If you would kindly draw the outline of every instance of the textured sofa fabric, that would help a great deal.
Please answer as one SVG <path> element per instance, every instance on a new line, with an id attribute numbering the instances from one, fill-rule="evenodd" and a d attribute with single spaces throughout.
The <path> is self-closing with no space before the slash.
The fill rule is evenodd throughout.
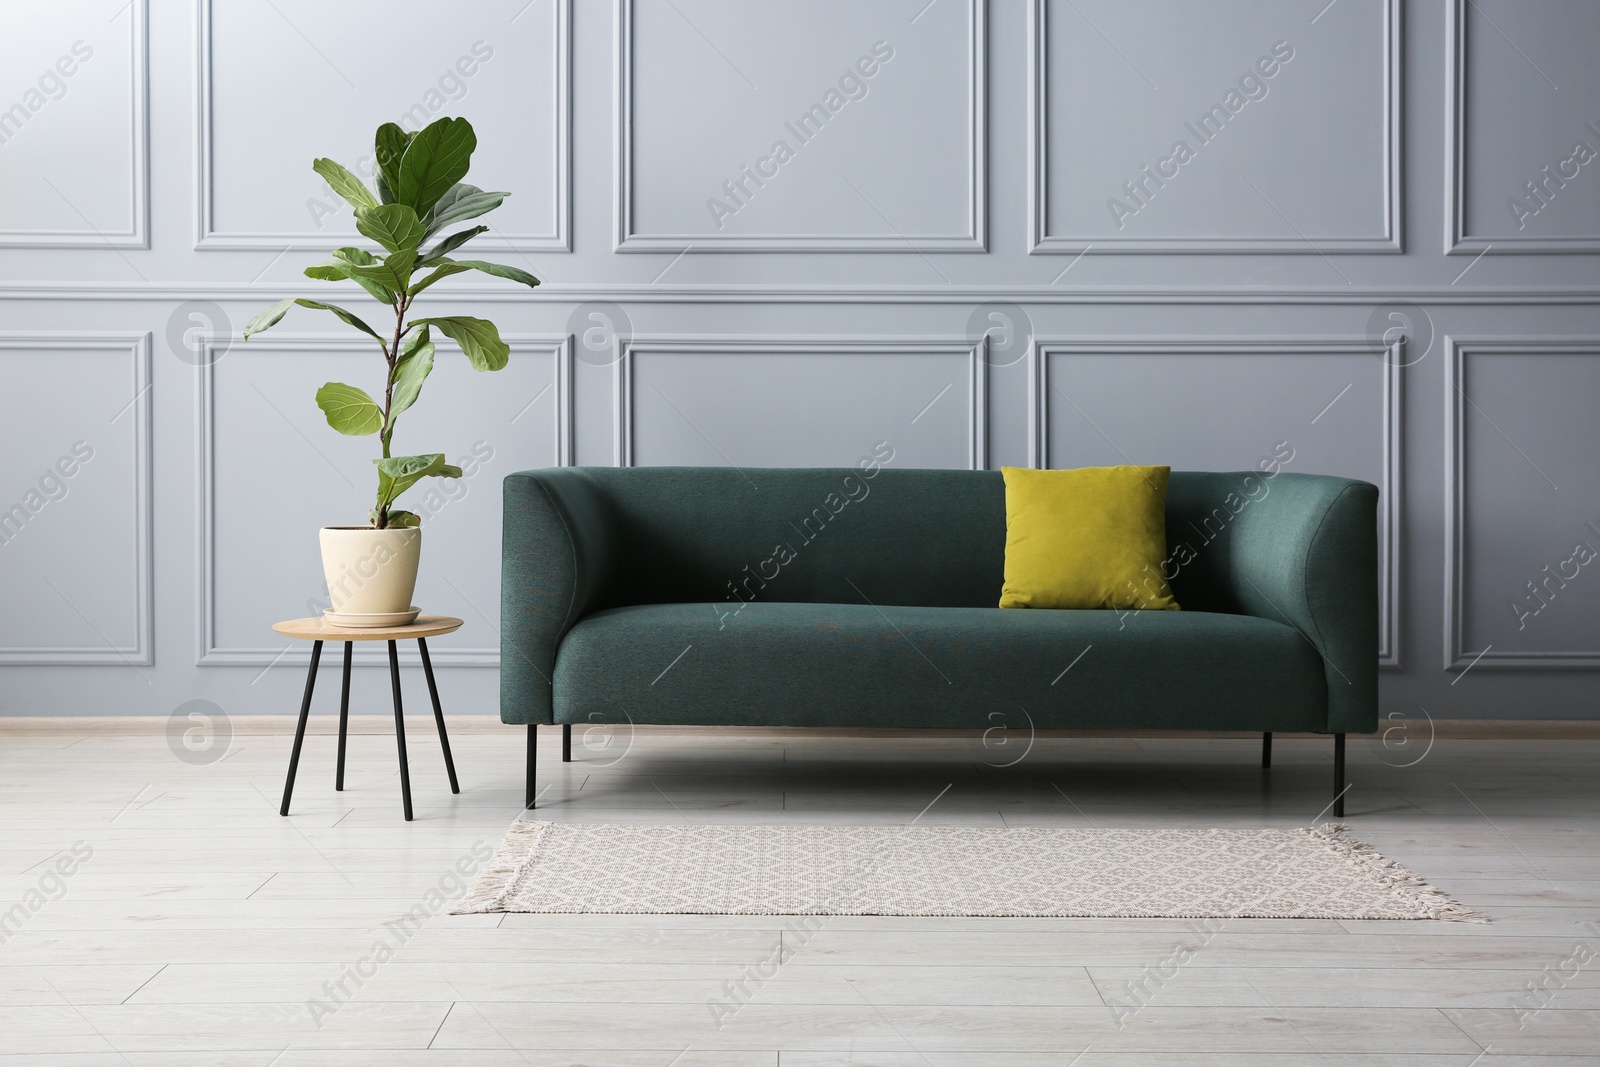
<path id="1" fill-rule="evenodd" d="M 1032 721 L 1041 728 L 1107 727 L 1371 733 L 1377 727 L 1377 624 L 1376 487 L 1360 481 L 1300 474 L 1172 472 L 1168 494 L 1169 575 L 1181 612 L 999 610 L 1005 536 L 1004 486 L 998 471 L 883 470 L 660 468 L 554 468 L 513 474 L 505 480 L 501 712 L 507 723 L 601 722 L 986 728 Z"/>
<path id="2" fill-rule="evenodd" d="M 1326 688 L 1321 660 L 1299 633 L 1285 624 L 1248 616 L 1195 612 L 1131 613 L 1121 628 L 1115 611 L 917 607 L 757 602 L 722 627 L 706 604 L 641 605 L 611 609 L 587 617 L 568 633 L 555 666 L 555 722 L 635 722 L 727 725 L 921 727 L 984 729 L 996 726 L 1054 728 L 1116 727 L 1253 730 L 1268 722 L 1284 732 L 1326 730 Z M 662 671 L 692 643 L 693 648 L 662 676 Z"/>

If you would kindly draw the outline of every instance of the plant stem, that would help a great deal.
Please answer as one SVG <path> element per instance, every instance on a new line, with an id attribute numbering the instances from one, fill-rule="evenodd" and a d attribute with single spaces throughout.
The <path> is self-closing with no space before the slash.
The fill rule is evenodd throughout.
<path id="1" fill-rule="evenodd" d="M 404 331 L 404 320 L 407 304 L 405 293 L 399 293 L 394 306 L 396 322 L 392 343 L 386 350 L 387 375 L 384 396 L 383 424 L 381 435 L 382 459 L 391 458 L 391 408 L 396 366 L 398 361 Z M 380 502 L 376 514 L 376 528 L 383 529 L 387 527 L 388 505 Z"/>
<path id="2" fill-rule="evenodd" d="M 404 316 L 406 308 L 402 293 L 394 306 L 396 322 L 392 344 L 386 355 L 388 370 L 385 389 L 382 443 L 383 458 L 390 458 L 391 416 L 392 393 L 394 384 L 395 370 L 399 355 L 404 331 Z"/>

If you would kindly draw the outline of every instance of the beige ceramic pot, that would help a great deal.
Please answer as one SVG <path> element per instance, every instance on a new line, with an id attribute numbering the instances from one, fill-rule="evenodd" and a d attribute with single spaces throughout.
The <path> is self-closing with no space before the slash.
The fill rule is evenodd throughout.
<path id="1" fill-rule="evenodd" d="M 332 611 L 349 615 L 375 615 L 406 612 L 411 608 L 420 558 L 421 530 L 417 528 L 385 529 L 362 527 L 322 527 L 319 537 L 324 570 Z"/>

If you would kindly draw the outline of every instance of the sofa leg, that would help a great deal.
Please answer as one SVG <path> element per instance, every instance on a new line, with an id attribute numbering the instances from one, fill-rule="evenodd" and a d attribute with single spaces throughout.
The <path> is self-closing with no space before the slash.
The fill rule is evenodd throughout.
<path id="1" fill-rule="evenodd" d="M 1335 733 L 1334 738 L 1334 780 L 1335 798 L 1333 806 L 1333 815 L 1337 818 L 1343 818 L 1345 813 L 1344 802 L 1344 795 L 1346 790 L 1345 775 L 1345 733 Z"/>
<path id="2" fill-rule="evenodd" d="M 525 809 L 534 809 L 536 797 L 535 784 L 536 751 L 537 743 L 536 725 L 531 723 L 527 727 L 526 767 L 525 786 Z"/>
<path id="3" fill-rule="evenodd" d="M 1272 743 L 1272 732 L 1264 732 L 1262 736 L 1263 740 L 1262 749 L 1261 765 L 1262 769 L 1270 769 L 1271 765 Z"/>
<path id="4" fill-rule="evenodd" d="M 572 740 L 572 726 L 569 722 L 562 725 L 562 761 L 570 763 L 572 760 L 571 750 Z"/>

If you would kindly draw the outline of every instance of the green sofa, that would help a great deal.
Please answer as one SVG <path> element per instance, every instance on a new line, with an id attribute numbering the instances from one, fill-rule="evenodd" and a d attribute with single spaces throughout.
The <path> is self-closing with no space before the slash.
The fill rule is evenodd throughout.
<path id="1" fill-rule="evenodd" d="M 1159 729 L 1263 732 L 1265 766 L 1274 730 L 1334 736 L 1336 814 L 1342 814 L 1344 734 L 1377 730 L 1377 488 L 1365 482 L 1307 474 L 1171 472 L 1167 503 L 1168 575 L 1183 611 L 999 610 L 1005 536 L 1004 484 L 998 471 L 862 469 L 560 468 L 513 473 L 504 481 L 501 712 L 504 723 L 527 725 L 527 803 L 532 807 L 537 725 L 564 724 L 564 758 L 568 758 L 571 723 L 989 729 L 999 723 L 1048 729 Z"/>

